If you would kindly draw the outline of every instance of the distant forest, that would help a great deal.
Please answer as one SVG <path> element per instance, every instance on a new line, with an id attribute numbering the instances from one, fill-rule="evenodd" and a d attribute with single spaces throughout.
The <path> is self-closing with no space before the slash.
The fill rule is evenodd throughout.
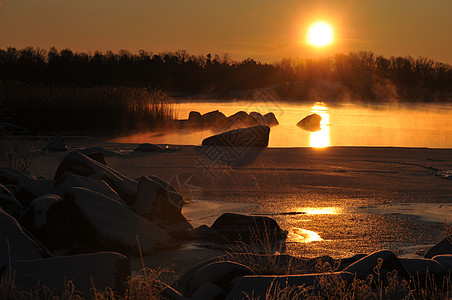
<path id="1" fill-rule="evenodd" d="M 270 88 L 279 99 L 300 101 L 318 99 L 329 101 L 358 100 L 365 101 L 452 101 L 452 66 L 428 58 L 398 57 L 387 58 L 370 52 L 354 52 L 315 59 L 283 59 L 272 64 L 262 63 L 249 58 L 242 61 L 233 61 L 228 54 L 199 56 L 191 55 L 184 50 L 172 52 L 156 53 L 141 51 L 134 53 L 124 50 L 114 53 L 110 51 L 89 53 L 75 52 L 68 49 L 60 50 L 53 48 L 49 50 L 30 47 L 19 50 L 11 47 L 6 49 L 0 49 L 0 83 L 12 82 L 51 87 L 59 87 L 66 86 L 87 88 L 98 87 L 119 87 L 157 89 L 174 96 L 195 97 L 205 94 L 211 98 L 243 98 L 250 97 L 253 89 Z"/>

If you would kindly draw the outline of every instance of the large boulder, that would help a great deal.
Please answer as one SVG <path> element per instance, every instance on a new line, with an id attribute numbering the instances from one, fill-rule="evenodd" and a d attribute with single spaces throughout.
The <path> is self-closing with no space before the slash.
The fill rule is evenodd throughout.
<path id="1" fill-rule="evenodd" d="M 45 148 L 46 150 L 53 151 L 67 151 L 68 149 L 68 148 L 64 139 L 60 136 L 56 136 L 49 142 Z"/>
<path id="2" fill-rule="evenodd" d="M 212 283 L 219 287 L 223 290 L 228 288 L 230 282 L 234 279 L 241 276 L 253 275 L 255 274 L 253 270 L 246 266 L 238 263 L 227 261 L 220 261 L 216 262 L 213 262 L 201 268 L 192 275 L 183 286 L 185 290 L 181 291 L 183 295 L 187 297 L 191 297 L 197 290 L 207 283 Z"/>
<path id="3" fill-rule="evenodd" d="M 88 177 L 76 175 L 70 172 L 65 171 L 56 181 L 54 193 L 62 197 L 69 190 L 73 187 L 82 187 L 102 194 L 124 205 L 127 205 L 115 191 L 104 181 L 100 179 L 93 179 Z"/>
<path id="4" fill-rule="evenodd" d="M 149 143 L 143 143 L 139 145 L 134 151 L 139 152 L 164 152 L 165 150 L 165 149 L 158 145 Z"/>
<path id="5" fill-rule="evenodd" d="M 203 114 L 202 117 L 202 121 L 204 125 L 205 126 L 213 128 L 217 127 L 223 123 L 226 119 L 226 116 L 218 110 L 216 110 Z"/>
<path id="6" fill-rule="evenodd" d="M 15 285 L 19 290 L 28 291 L 33 290 L 37 285 L 45 286 L 61 295 L 67 287 L 66 283 L 70 281 L 74 284 L 76 290 L 80 292 L 87 298 L 93 297 L 93 286 L 99 291 L 104 291 L 108 288 L 119 294 L 123 294 L 127 285 L 127 281 L 131 274 L 129 261 L 127 257 L 118 253 L 110 252 L 100 252 L 80 255 L 56 257 L 42 259 L 18 261 L 11 263 L 11 269 L 14 270 L 15 280 Z"/>
<path id="7" fill-rule="evenodd" d="M 120 195 L 121 199 L 131 206 L 136 202 L 136 194 L 138 186 L 137 182 L 125 176 L 111 168 L 88 157 L 76 151 L 72 151 L 66 155 L 58 167 L 54 178 L 56 180 L 67 171 L 77 175 L 103 180 L 114 190 Z"/>
<path id="8" fill-rule="evenodd" d="M 250 216 L 232 213 L 225 213 L 215 220 L 215 221 L 211 227 L 227 237 L 240 237 L 244 239 L 252 238 L 253 236 L 260 237 L 267 235 L 272 238 L 281 239 L 287 237 L 287 232 L 281 229 L 275 220 L 269 217 L 261 216 Z"/>
<path id="9" fill-rule="evenodd" d="M 22 176 L 27 176 L 32 179 L 37 179 L 33 176 L 28 174 L 26 174 L 16 169 L 10 168 L 0 168 L 0 183 L 3 184 L 8 184 L 17 185 Z"/>
<path id="10" fill-rule="evenodd" d="M 448 254 L 452 254 L 452 235 L 450 236 L 445 238 L 441 241 L 428 250 L 424 257 L 427 258 L 432 258 L 437 255 Z"/>
<path id="11" fill-rule="evenodd" d="M 438 280 L 444 278 L 442 277 L 448 274 L 445 267 L 437 261 L 432 259 L 412 258 L 399 258 L 402 263 L 414 278 L 415 280 L 419 280 L 424 283 L 427 278 L 434 279 Z"/>
<path id="12" fill-rule="evenodd" d="M 43 195 L 53 193 L 55 188 L 55 181 L 48 179 L 35 179 L 30 177 L 26 175 L 22 175 L 19 180 L 16 187 L 16 197 L 22 204 L 26 209 L 32 201 L 37 198 Z"/>
<path id="13" fill-rule="evenodd" d="M 133 207 L 134 211 L 138 214 L 150 220 L 175 237 L 183 237 L 190 235 L 188 231 L 194 228 L 191 225 L 181 213 L 182 203 L 182 197 L 179 197 L 179 202 L 175 204 L 172 200 L 176 198 L 176 194 L 168 188 L 169 184 L 147 177 L 143 176 L 138 181 L 138 185 L 137 200 Z"/>
<path id="14" fill-rule="evenodd" d="M 86 253 L 96 251 L 114 251 L 129 254 L 138 254 L 138 241 L 144 254 L 153 253 L 156 249 L 176 246 L 176 242 L 165 232 L 152 222 L 136 214 L 128 207 L 102 194 L 83 188 L 75 187 L 69 189 L 60 202 L 56 197 L 53 203 L 50 196 L 46 199 L 39 199 L 30 207 L 40 207 L 40 209 L 31 209 L 24 214 L 22 222 L 31 227 L 35 236 L 48 248 L 59 253 L 72 254 Z M 39 218 L 43 215 L 36 212 L 43 211 L 45 215 L 45 223 Z"/>
<path id="15" fill-rule="evenodd" d="M 188 120 L 191 126 L 193 126 L 198 127 L 203 126 L 203 118 L 201 114 L 199 112 L 195 111 L 191 111 L 189 114 Z"/>
<path id="16" fill-rule="evenodd" d="M 240 111 L 230 116 L 225 119 L 220 127 L 220 129 L 225 130 L 229 130 L 241 128 L 246 128 L 254 126 L 259 125 L 249 114 L 243 111 Z"/>
<path id="17" fill-rule="evenodd" d="M 46 253 L 40 246 L 25 233 L 19 223 L 11 216 L 0 209 L 0 268 L 10 261 L 37 259 L 45 257 Z"/>
<path id="18" fill-rule="evenodd" d="M 266 295 L 277 295 L 278 291 L 286 290 L 281 294 L 283 299 L 300 299 L 309 298 L 308 295 L 317 294 L 319 293 L 319 282 L 324 281 L 323 278 L 332 282 L 350 282 L 354 279 L 353 275 L 347 272 L 335 272 L 333 273 L 324 273 L 293 275 L 259 275 L 238 277 L 231 282 L 232 287 L 225 299 L 227 300 L 242 299 L 248 299 L 250 294 L 255 299 L 266 299 Z M 307 287 L 311 288 L 308 291 Z"/>
<path id="19" fill-rule="evenodd" d="M 452 275 L 452 254 L 445 254 L 441 255 L 437 255 L 432 258 L 434 260 L 440 263 L 446 270 L 446 271 L 451 273 Z"/>
<path id="20" fill-rule="evenodd" d="M 253 147 L 262 148 L 266 148 L 268 144 L 270 129 L 268 126 L 254 126 L 252 127 L 232 130 L 216 135 L 207 138 L 202 141 L 202 146 L 218 146 L 231 147 L 248 148 Z"/>
<path id="21" fill-rule="evenodd" d="M 263 116 L 258 112 L 252 112 L 248 115 L 254 120 L 255 124 L 256 125 L 267 125 Z"/>
<path id="22" fill-rule="evenodd" d="M 368 255 L 360 259 L 346 267 L 343 271 L 349 272 L 356 275 L 357 278 L 362 279 L 366 279 L 369 274 L 374 274 L 374 269 L 381 263 L 379 272 L 382 280 L 386 280 L 386 275 L 396 269 L 398 275 L 399 275 L 406 279 L 409 279 L 411 274 L 396 255 L 392 252 L 388 250 L 381 250 Z"/>
<path id="23" fill-rule="evenodd" d="M 313 132 L 321 130 L 321 123 L 322 117 L 319 115 L 314 113 L 314 114 L 309 115 L 307 116 L 297 123 L 297 126 L 305 130 Z"/>
<path id="24" fill-rule="evenodd" d="M 52 206 L 56 205 L 62 201 L 61 197 L 57 195 L 51 194 L 47 194 L 39 197 L 33 201 L 31 203 L 25 212 L 20 220 L 21 224 L 31 232 L 35 236 L 40 239 L 43 233 L 39 231 L 44 227 L 44 231 L 46 228 L 47 220 L 47 216 L 49 211 Z M 55 235 L 56 232 L 52 232 L 52 230 L 46 233 L 48 237 L 56 239 L 61 237 Z M 47 239 L 43 239 L 44 242 Z"/>
<path id="25" fill-rule="evenodd" d="M 14 194 L 4 185 L 0 184 L 0 208 L 1 208 L 7 213 L 12 216 L 16 219 L 19 219 L 22 214 L 24 210 L 24 208 L 22 204 L 16 199 Z"/>
<path id="26" fill-rule="evenodd" d="M 264 115 L 263 116 L 264 121 L 266 126 L 272 127 L 278 125 L 279 125 L 279 123 L 274 114 L 275 113 L 270 112 Z"/>
<path id="27" fill-rule="evenodd" d="M 230 167 L 240 167 L 249 164 L 254 161 L 267 146 L 268 144 L 270 129 L 268 126 L 256 126 L 247 128 L 233 130 L 206 138 L 202 142 L 202 146 L 199 150 L 199 153 L 213 163 L 221 165 L 226 165 Z"/>

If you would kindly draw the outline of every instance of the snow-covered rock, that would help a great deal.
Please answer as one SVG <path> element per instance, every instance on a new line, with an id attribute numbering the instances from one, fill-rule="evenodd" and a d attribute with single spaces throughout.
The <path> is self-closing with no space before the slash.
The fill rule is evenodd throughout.
<path id="1" fill-rule="evenodd" d="M 121 199 L 125 201 L 127 204 L 132 205 L 135 203 L 138 184 L 137 182 L 123 175 L 115 170 L 84 155 L 76 151 L 72 151 L 66 155 L 58 167 L 54 178 L 57 180 L 64 172 L 68 171 L 74 174 L 91 178 L 104 180 L 108 185 L 120 195 Z"/>
<path id="2" fill-rule="evenodd" d="M 30 203 L 29 207 L 24 214 L 21 220 L 22 224 L 27 224 L 30 226 L 25 226 L 33 233 L 37 229 L 41 228 L 47 224 L 47 215 L 49 210 L 52 206 L 57 204 L 63 200 L 57 195 L 51 194 L 47 194 L 39 197 Z"/>
<path id="3" fill-rule="evenodd" d="M 88 177 L 76 175 L 70 172 L 65 172 L 57 179 L 55 186 L 55 191 L 54 193 L 62 197 L 70 188 L 75 187 L 82 187 L 102 194 L 114 200 L 123 204 L 123 205 L 127 205 L 121 198 L 105 181 L 98 179 L 93 179 Z"/>
<path id="4" fill-rule="evenodd" d="M 2 210 L 0 208 L 0 268 L 10 261 L 14 261 L 28 259 L 36 259 L 43 258 L 46 253 L 44 251 L 41 247 L 24 232 L 17 220 Z"/>
<path id="5" fill-rule="evenodd" d="M 18 170 L 10 168 L 0 168 L 0 183 L 5 184 L 10 184 L 17 185 L 17 184 L 22 176 L 27 176 L 33 179 L 37 179 L 36 178 L 30 175 L 24 173 Z"/>
<path id="6" fill-rule="evenodd" d="M 71 281 L 74 285 L 76 290 L 82 292 L 86 298 L 93 295 L 93 286 L 100 291 L 110 288 L 114 291 L 120 294 L 124 293 L 127 283 L 128 278 L 131 274 L 129 261 L 127 257 L 118 253 L 110 252 L 101 252 L 79 255 L 56 257 L 41 259 L 17 261 L 12 264 L 12 268 L 15 272 L 15 284 L 19 290 L 28 291 L 36 287 L 38 283 L 42 286 L 46 286 L 52 290 L 56 290 L 59 295 L 66 287 L 66 282 Z"/>
<path id="7" fill-rule="evenodd" d="M 177 243 L 168 234 L 155 224 L 147 219 L 138 215 L 120 203 L 101 194 L 82 188 L 71 188 L 64 198 L 77 208 L 80 215 L 73 214 L 75 218 L 74 222 L 78 222 L 74 229 L 79 232 L 73 233 L 88 246 L 94 246 L 97 250 L 116 251 L 129 253 L 134 252 L 138 249 L 137 238 L 138 237 L 143 253 L 152 253 L 157 249 L 177 246 Z"/>
<path id="8" fill-rule="evenodd" d="M 19 219 L 22 214 L 24 210 L 24 208 L 22 204 L 18 201 L 10 190 L 5 186 L 1 184 L 0 185 L 0 208 L 1 208 L 7 213 L 16 219 Z"/>
<path id="9" fill-rule="evenodd" d="M 452 254 L 452 236 L 450 236 L 445 238 L 441 241 L 428 250 L 424 257 L 427 258 L 432 258 L 435 256 L 445 254 Z"/>
<path id="10" fill-rule="evenodd" d="M 163 187 L 160 183 L 145 176 L 138 179 L 138 185 L 137 200 L 133 207 L 134 211 L 138 214 L 150 220 L 162 228 L 173 236 L 183 237 L 189 235 L 189 230 L 194 229 L 191 225 L 181 213 L 181 203 L 176 204 L 171 201 L 169 191 Z"/>
<path id="11" fill-rule="evenodd" d="M 321 130 L 321 123 L 322 117 L 319 115 L 314 113 L 314 114 L 309 115 L 304 118 L 297 123 L 297 126 L 305 130 L 313 132 Z"/>
<path id="12" fill-rule="evenodd" d="M 35 199 L 43 195 L 48 194 L 53 194 L 55 187 L 55 183 L 53 180 L 45 179 L 35 179 L 25 175 L 22 175 L 19 180 L 16 187 L 16 197 L 22 204 L 26 209 L 30 203 Z"/>

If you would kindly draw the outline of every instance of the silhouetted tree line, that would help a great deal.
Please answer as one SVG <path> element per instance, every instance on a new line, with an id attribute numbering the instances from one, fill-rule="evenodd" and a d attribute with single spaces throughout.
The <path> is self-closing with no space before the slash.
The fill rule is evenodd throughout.
<path id="1" fill-rule="evenodd" d="M 387 58 L 370 52 L 354 52 L 317 59 L 305 59 L 299 60 L 285 59 L 273 64 L 261 63 L 249 58 L 239 62 L 232 61 L 229 55 L 217 55 L 197 56 L 191 55 L 184 50 L 174 52 L 154 53 L 143 51 L 133 54 L 125 49 L 115 53 L 110 51 L 91 54 L 75 52 L 68 49 L 60 50 L 53 48 L 49 50 L 29 47 L 19 50 L 14 48 L 0 49 L 0 80 L 42 85 L 91 87 L 96 86 L 116 86 L 157 88 L 167 92 L 181 92 L 187 95 L 199 93 L 218 93 L 225 96 L 237 95 L 236 91 L 253 89 L 271 86 L 279 97 L 286 99 L 310 99 L 314 97 L 321 97 L 326 100 L 341 100 L 345 98 L 367 100 L 383 100 L 390 99 L 423 101 L 444 100 L 451 100 L 452 86 L 452 65 L 434 61 L 428 58 L 398 57 Z"/>

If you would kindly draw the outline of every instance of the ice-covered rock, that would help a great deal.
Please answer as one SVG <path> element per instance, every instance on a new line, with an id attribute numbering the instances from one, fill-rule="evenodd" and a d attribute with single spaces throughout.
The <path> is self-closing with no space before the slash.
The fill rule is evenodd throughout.
<path id="1" fill-rule="evenodd" d="M 445 238 L 441 241 L 428 250 L 424 257 L 427 258 L 432 258 L 435 256 L 445 254 L 452 254 L 452 236 L 450 236 Z"/>
<path id="2" fill-rule="evenodd" d="M 322 117 L 319 115 L 314 113 L 314 114 L 309 115 L 307 116 L 297 123 L 297 126 L 305 130 L 313 132 L 321 130 L 321 123 Z"/>
<path id="3" fill-rule="evenodd" d="M 182 197 L 179 198 L 181 202 L 176 204 L 171 200 L 169 191 L 157 181 L 143 175 L 138 181 L 137 201 L 133 206 L 134 211 L 138 214 L 150 220 L 162 228 L 173 236 L 182 237 L 189 235 L 189 230 L 194 229 L 191 225 L 181 213 Z"/>
<path id="4" fill-rule="evenodd" d="M 10 261 L 12 261 L 43 258 L 46 254 L 42 248 L 24 232 L 18 221 L 1 209 L 0 210 L 0 268 Z"/>
<path id="5" fill-rule="evenodd" d="M 66 155 L 58 167 L 54 178 L 57 180 L 64 172 L 68 171 L 74 174 L 91 178 L 104 180 L 108 185 L 120 195 L 121 199 L 125 201 L 129 205 L 133 205 L 136 200 L 136 195 L 138 186 L 137 182 L 123 175 L 115 170 L 84 155 L 76 151 L 72 151 Z"/>
<path id="6" fill-rule="evenodd" d="M 72 281 L 77 291 L 82 292 L 85 297 L 89 298 L 93 296 L 93 287 L 100 291 L 109 288 L 118 293 L 123 294 L 127 285 L 128 278 L 131 274 L 129 261 L 127 257 L 118 253 L 110 252 L 100 252 L 79 255 L 54 257 L 50 258 L 31 260 L 15 261 L 11 266 L 15 273 L 15 285 L 20 290 L 28 291 L 35 288 L 38 284 L 47 287 L 61 295 L 62 291 L 65 290 L 67 282 Z"/>

